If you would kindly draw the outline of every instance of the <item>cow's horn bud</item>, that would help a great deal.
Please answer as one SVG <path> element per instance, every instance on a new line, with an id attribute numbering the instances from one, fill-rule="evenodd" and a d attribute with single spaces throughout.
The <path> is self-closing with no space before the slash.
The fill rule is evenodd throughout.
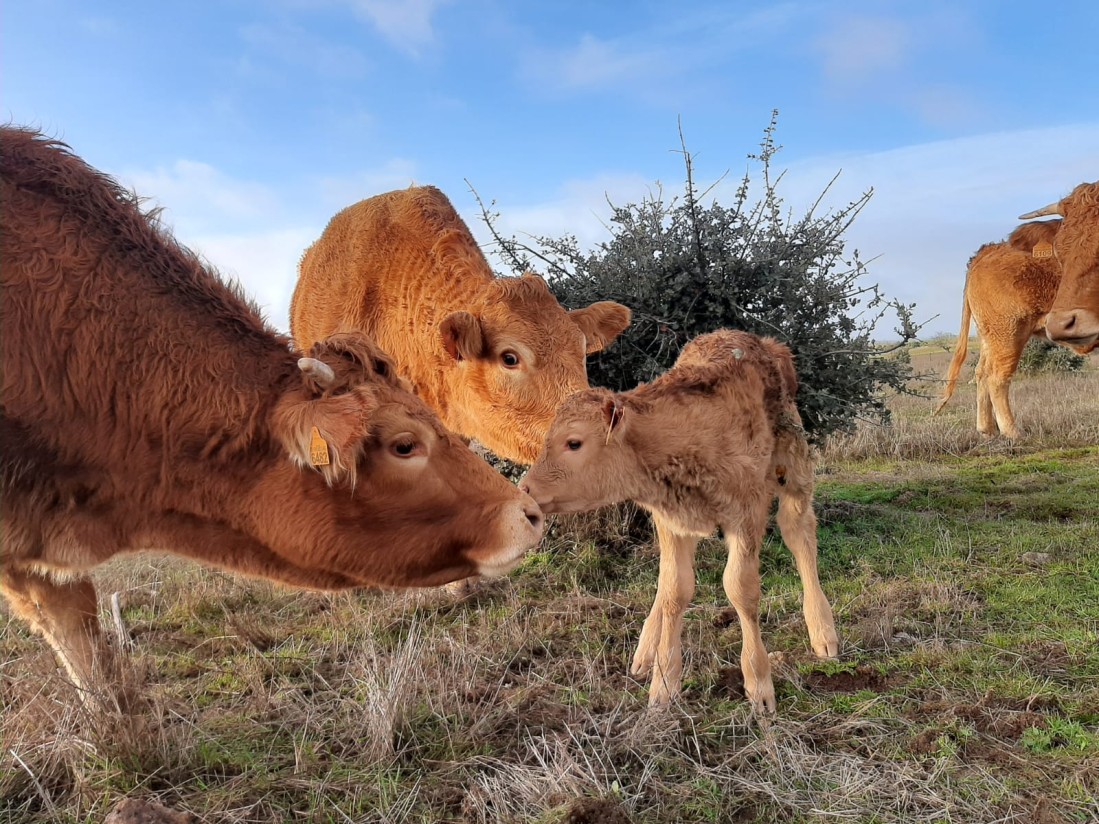
<path id="1" fill-rule="evenodd" d="M 1062 215 L 1059 202 L 1054 202 L 1040 209 L 1029 212 L 1019 216 L 1019 220 L 1029 220 L 1040 217 L 1054 215 Z"/>
<path id="2" fill-rule="evenodd" d="M 324 362 L 312 357 L 303 357 L 298 360 L 298 367 L 305 374 L 310 376 L 322 389 L 326 389 L 332 385 L 335 381 L 335 375 L 332 369 Z"/>

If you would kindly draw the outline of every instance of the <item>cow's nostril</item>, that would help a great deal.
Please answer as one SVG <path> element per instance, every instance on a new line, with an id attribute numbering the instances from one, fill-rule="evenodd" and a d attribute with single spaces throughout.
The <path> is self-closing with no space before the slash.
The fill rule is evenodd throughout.
<path id="1" fill-rule="evenodd" d="M 521 483 L 519 486 L 520 491 L 529 496 L 530 492 L 529 485 L 525 483 Z"/>
<path id="2" fill-rule="evenodd" d="M 544 516 L 538 508 L 534 507 L 525 507 L 524 513 L 528 521 L 532 527 L 538 530 L 541 530 L 544 522 Z"/>

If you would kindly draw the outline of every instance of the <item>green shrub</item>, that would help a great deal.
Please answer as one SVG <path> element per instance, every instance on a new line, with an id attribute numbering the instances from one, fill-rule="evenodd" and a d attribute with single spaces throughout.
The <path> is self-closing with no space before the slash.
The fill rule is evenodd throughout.
<path id="1" fill-rule="evenodd" d="M 530 269 L 543 272 L 561 303 L 569 308 L 600 300 L 617 300 L 633 309 L 633 323 L 613 346 L 589 360 L 591 383 L 625 391 L 671 367 L 683 345 L 695 336 L 725 326 L 779 338 L 794 351 L 800 382 L 798 405 L 807 431 L 815 442 L 833 432 L 852 429 L 859 417 L 889 420 L 882 389 L 904 391 L 910 368 L 906 360 L 882 356 L 912 340 L 918 330 L 911 320 L 911 308 L 883 296 L 877 286 L 863 283 L 868 270 L 856 252 L 847 253 L 843 235 L 872 195 L 870 191 L 840 210 L 819 215 L 815 212 L 829 188 L 803 216 L 795 219 L 784 206 L 770 168 L 775 152 L 776 112 L 763 134 L 760 153 L 748 156 L 760 166 L 763 187 L 759 201 L 749 201 L 750 175 L 746 173 L 730 205 L 703 201 L 711 190 L 700 192 L 693 178 L 692 157 L 684 148 L 686 180 L 682 194 L 667 200 L 659 186 L 641 202 L 611 209 L 611 239 L 586 252 L 572 235 L 534 238 L 529 242 L 499 236 L 492 223 L 496 215 L 483 209 L 483 215 L 497 242 L 499 257 L 517 273 Z M 891 309 L 900 321 L 899 343 L 889 350 L 876 346 L 872 335 L 879 320 Z"/>
<path id="2" fill-rule="evenodd" d="M 1064 347 L 1055 344 L 1045 338 L 1031 338 L 1023 352 L 1018 367 L 1018 371 L 1025 374 L 1053 373 L 1079 371 L 1085 366 L 1087 359 Z"/>

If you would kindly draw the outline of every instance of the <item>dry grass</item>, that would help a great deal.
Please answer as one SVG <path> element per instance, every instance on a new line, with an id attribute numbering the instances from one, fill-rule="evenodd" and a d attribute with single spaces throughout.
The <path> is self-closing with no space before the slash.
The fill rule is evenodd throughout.
<path id="1" fill-rule="evenodd" d="M 686 616 L 684 694 L 670 711 L 648 711 L 645 685 L 627 675 L 631 654 L 652 597 L 657 565 L 644 517 L 629 509 L 557 524 L 549 540 L 513 575 L 457 601 L 443 592 L 325 594 L 284 590 L 160 557 L 118 562 L 96 573 L 107 624 L 109 594 L 116 591 L 135 648 L 125 667 L 144 699 L 133 717 L 82 709 L 43 643 L 0 614 L 0 822 L 99 822 L 121 797 L 154 799 L 210 822 L 533 822 L 930 822 L 1082 822 L 1099 820 L 1099 626 L 1093 603 L 1099 588 L 1098 430 L 1099 374 L 1018 380 L 1014 395 L 1019 417 L 1031 434 L 1020 443 L 983 442 L 973 430 L 972 389 L 964 386 L 943 417 L 930 418 L 931 401 L 897 398 L 893 430 L 866 430 L 824 448 L 818 500 L 823 584 L 833 601 L 846 648 L 841 662 L 815 662 L 809 651 L 789 554 L 772 538 L 764 549 L 763 633 L 775 656 L 780 717 L 763 723 L 752 718 L 741 692 L 738 627 L 720 591 L 721 544 L 711 540 L 700 547 L 699 594 Z M 1039 496 L 1042 473 L 1055 470 L 1061 499 Z M 1037 567 L 1022 558 L 1037 551 L 1052 558 Z"/>
<path id="2" fill-rule="evenodd" d="M 985 436 L 976 431 L 976 387 L 971 381 L 972 367 L 964 370 L 951 400 L 938 416 L 932 415 L 942 393 L 941 375 L 945 374 L 949 353 L 913 358 L 915 368 L 927 375 L 926 379 L 913 382 L 912 389 L 924 396 L 898 396 L 891 401 L 892 422 L 887 427 L 864 423 L 854 434 L 832 438 L 821 452 L 821 462 L 830 463 L 879 457 L 914 459 L 933 459 L 946 455 L 1003 454 L 1045 448 L 1085 447 L 1099 443 L 1099 361 L 1086 371 L 1032 376 L 1016 375 L 1012 385 L 1010 403 L 1025 437 L 1017 441 Z"/>

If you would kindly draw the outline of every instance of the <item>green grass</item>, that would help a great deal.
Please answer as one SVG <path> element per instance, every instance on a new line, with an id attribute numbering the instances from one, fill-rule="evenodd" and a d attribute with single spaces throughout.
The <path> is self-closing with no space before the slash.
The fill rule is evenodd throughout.
<path id="1" fill-rule="evenodd" d="M 459 601 L 444 592 L 314 594 L 249 582 L 169 559 L 109 566 L 96 576 L 103 595 L 118 589 L 136 648 L 126 667 L 142 687 L 143 711 L 129 719 L 80 710 L 47 649 L 18 622 L 0 619 L 0 822 L 99 822 L 123 796 L 155 799 L 211 822 L 558 822 L 614 820 L 645 824 L 669 822 L 1089 822 L 1099 816 L 1099 446 L 1052 447 L 1048 432 L 1034 442 L 978 449 L 950 446 L 932 457 L 896 448 L 854 458 L 834 452 L 819 468 L 817 502 L 822 583 L 835 608 L 844 651 L 838 661 L 818 661 L 810 651 L 800 610 L 800 585 L 787 549 L 772 531 L 762 552 L 764 640 L 774 653 L 779 712 L 772 722 L 751 718 L 739 681 L 740 629 L 721 588 L 724 544 L 707 539 L 698 550 L 698 592 L 684 619 L 685 679 L 681 703 L 666 713 L 647 710 L 647 685 L 629 675 L 630 659 L 655 589 L 657 555 L 629 514 L 587 524 L 563 521 L 514 574 Z"/>

